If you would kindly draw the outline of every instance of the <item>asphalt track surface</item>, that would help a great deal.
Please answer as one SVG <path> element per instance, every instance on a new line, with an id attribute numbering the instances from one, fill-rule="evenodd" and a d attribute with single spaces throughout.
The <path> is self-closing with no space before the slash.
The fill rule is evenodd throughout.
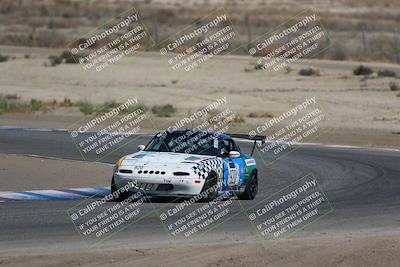
<path id="1" fill-rule="evenodd" d="M 333 207 L 333 211 L 305 228 L 295 233 L 294 237 L 303 237 L 323 235 L 331 233 L 367 233 L 400 231 L 400 151 L 360 148 L 332 147 L 318 145 L 296 146 L 294 151 L 277 160 L 273 155 L 255 152 L 259 173 L 259 193 L 254 201 L 235 201 L 230 208 L 232 218 L 192 242 L 224 242 L 259 241 L 258 237 L 243 210 L 281 190 L 293 182 L 311 173 L 318 181 Z M 71 201 L 33 201 L 0 203 L 1 224 L 0 231 L 0 254 L 37 253 L 54 253 L 71 250 L 80 250 L 86 247 L 67 213 L 70 208 L 81 203 L 72 199 Z M 32 154 L 47 157 L 82 160 L 81 156 L 68 133 L 60 131 L 25 131 L 14 129 L 3 130 L 0 133 L 0 153 L 25 155 Z M 174 239 L 168 234 L 158 215 L 160 209 L 175 205 L 160 201 L 144 203 L 141 209 L 147 215 L 139 221 L 127 227 L 103 242 L 98 243 L 95 247 L 101 249 L 129 247 L 153 247 L 168 244 L 186 244 L 187 240 Z M 123 155 L 135 152 L 138 144 L 145 144 L 150 140 L 151 136 L 132 136 L 129 144 L 102 159 L 106 163 L 114 163 Z M 250 151 L 251 143 L 238 141 L 243 151 Z M 191 211 L 203 204 L 197 203 L 189 207 Z M 2 179 L 10 179 L 10 183 L 18 177 L 2 177 Z M 104 208 L 112 205 L 114 203 L 107 203 Z"/>

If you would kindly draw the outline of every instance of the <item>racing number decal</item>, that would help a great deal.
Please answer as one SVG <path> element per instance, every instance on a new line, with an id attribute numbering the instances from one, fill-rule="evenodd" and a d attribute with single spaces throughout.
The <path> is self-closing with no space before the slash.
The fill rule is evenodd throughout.
<path id="1" fill-rule="evenodd" d="M 237 163 L 233 162 L 229 162 L 228 164 L 229 168 L 228 181 L 228 186 L 235 186 L 239 185 L 240 179 L 240 171 L 239 166 Z"/>
<path id="2" fill-rule="evenodd" d="M 245 168 L 246 168 L 244 160 L 242 157 L 238 158 L 232 158 L 226 157 L 228 158 L 224 158 L 224 185 L 223 190 L 226 191 L 238 191 L 242 185 L 244 181 L 245 177 Z"/>

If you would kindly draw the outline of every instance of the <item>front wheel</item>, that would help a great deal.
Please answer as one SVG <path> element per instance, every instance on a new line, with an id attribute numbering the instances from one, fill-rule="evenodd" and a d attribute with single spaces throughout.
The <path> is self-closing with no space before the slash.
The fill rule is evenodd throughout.
<path id="1" fill-rule="evenodd" d="M 209 202 L 215 199 L 218 195 L 219 188 L 217 188 L 218 178 L 216 173 L 212 172 L 211 171 L 207 177 L 204 184 L 200 194 L 203 195 L 201 194 L 206 195 L 199 201 L 208 202 Z"/>
<path id="2" fill-rule="evenodd" d="M 252 200 L 256 197 L 258 190 L 258 181 L 257 176 L 254 172 L 246 186 L 245 191 L 240 195 L 237 197 L 241 200 Z"/>
<path id="3" fill-rule="evenodd" d="M 118 193 L 116 193 L 115 192 L 119 191 L 118 190 L 118 189 L 115 182 L 114 177 L 112 177 L 111 186 L 111 194 L 115 195 L 114 194 L 115 193 L 116 195 L 117 196 L 114 196 L 113 201 L 115 201 L 119 202 L 125 200 L 128 196 L 126 192 Z"/>

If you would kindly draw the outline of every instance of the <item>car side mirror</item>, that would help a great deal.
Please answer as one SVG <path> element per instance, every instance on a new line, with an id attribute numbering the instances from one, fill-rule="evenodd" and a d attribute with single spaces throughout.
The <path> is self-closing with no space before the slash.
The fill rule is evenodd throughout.
<path id="1" fill-rule="evenodd" d="M 138 147 L 138 151 L 143 151 L 145 148 L 145 146 L 143 145 L 139 145 Z"/>
<path id="2" fill-rule="evenodd" d="M 229 153 L 229 157 L 232 158 L 239 158 L 240 156 L 240 152 L 236 151 L 230 151 Z"/>

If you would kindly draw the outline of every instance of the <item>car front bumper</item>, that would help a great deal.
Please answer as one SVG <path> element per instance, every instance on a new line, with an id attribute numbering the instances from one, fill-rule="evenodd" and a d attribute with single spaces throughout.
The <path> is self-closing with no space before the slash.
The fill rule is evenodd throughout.
<path id="1" fill-rule="evenodd" d="M 115 184 L 117 189 L 125 186 L 130 183 L 135 185 L 135 187 L 130 187 L 129 192 L 135 193 L 139 191 L 143 192 L 147 195 L 152 196 L 194 196 L 200 194 L 204 184 L 204 180 L 192 177 L 168 177 L 164 175 L 160 177 L 155 176 L 149 177 L 144 176 L 138 177 L 132 175 L 115 172 L 113 176 Z"/>

